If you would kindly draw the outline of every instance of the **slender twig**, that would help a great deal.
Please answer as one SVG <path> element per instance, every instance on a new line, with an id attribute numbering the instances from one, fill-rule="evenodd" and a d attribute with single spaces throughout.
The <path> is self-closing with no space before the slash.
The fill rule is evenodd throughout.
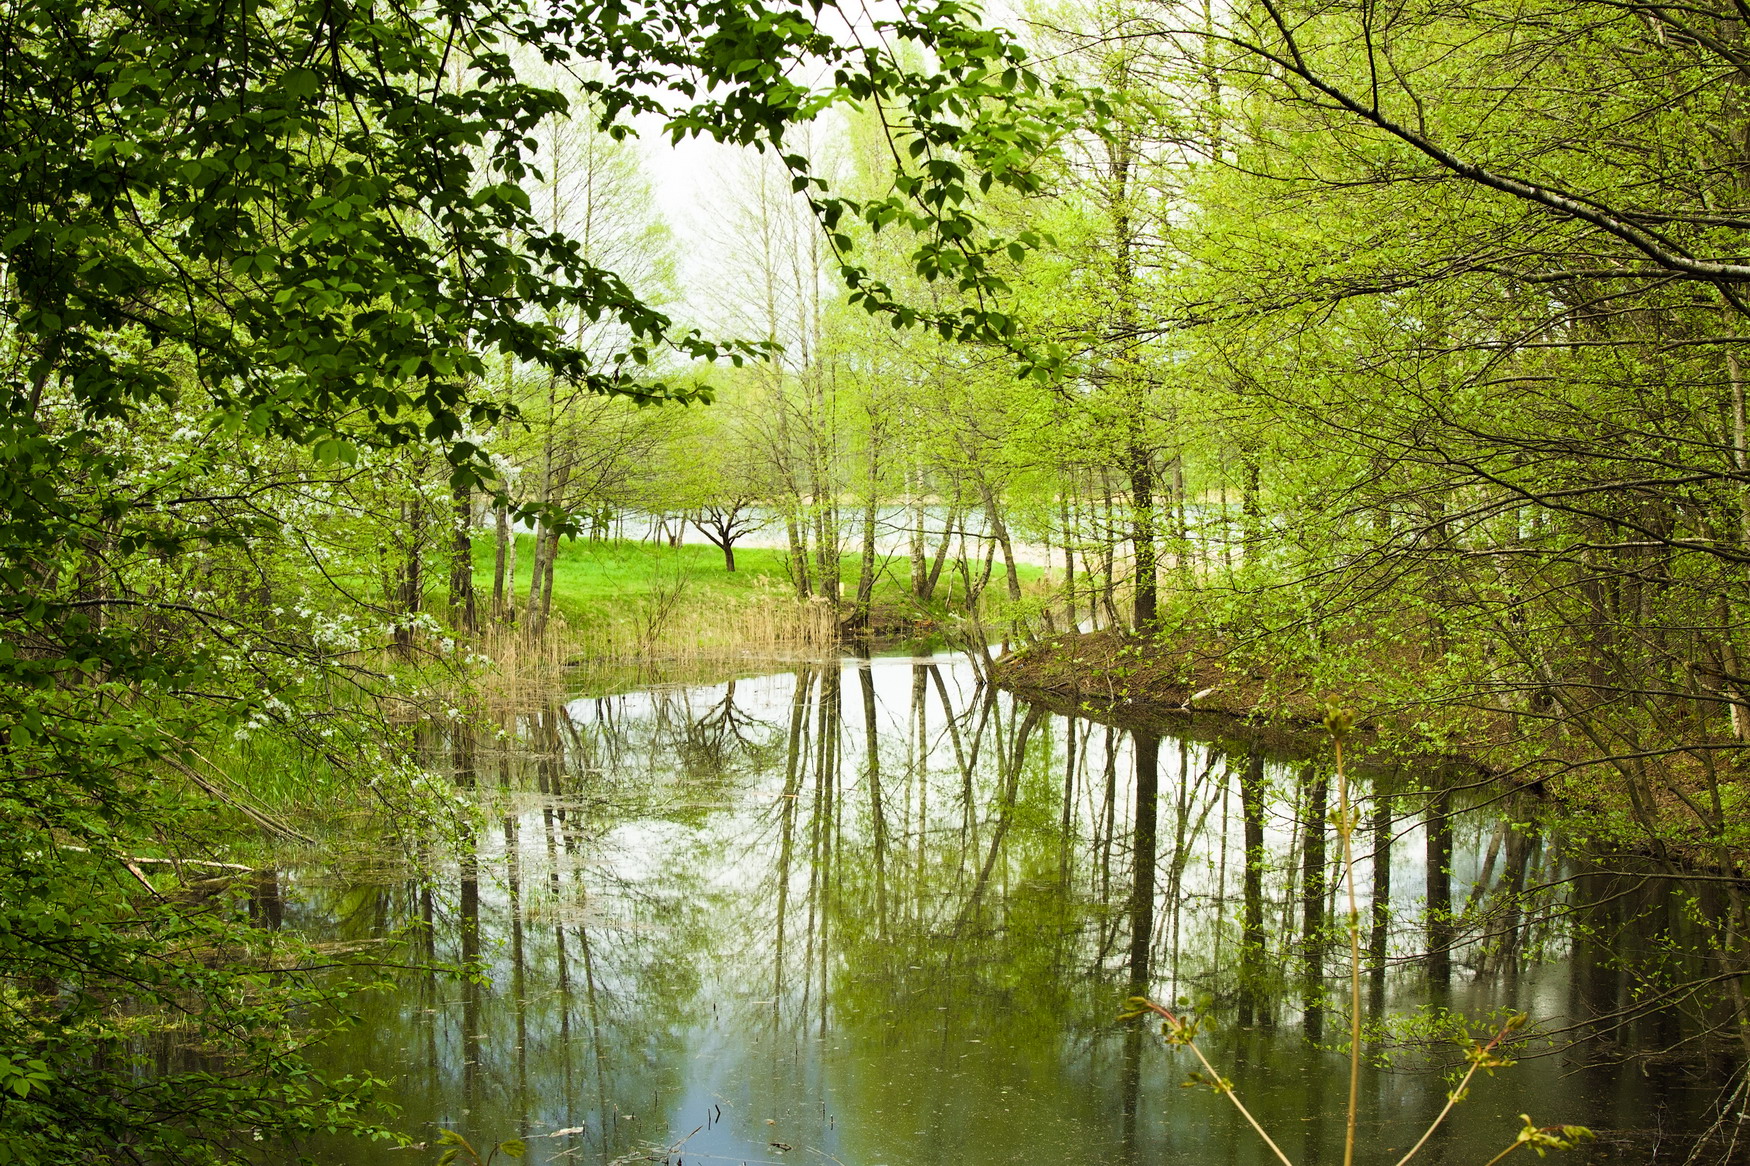
<path id="1" fill-rule="evenodd" d="M 1468 1088 L 1477 1071 L 1491 1063 L 1491 1054 L 1508 1033 L 1524 1022 L 1522 1013 L 1503 1025 L 1485 1046 L 1472 1050 L 1470 1067 L 1456 1088 L 1449 1093 L 1444 1107 L 1409 1151 L 1400 1158 L 1393 1166 L 1405 1166 L 1428 1141 L 1458 1102 L 1464 1098 Z"/>
<path id="2" fill-rule="evenodd" d="M 1206 1070 L 1211 1087 L 1226 1096 L 1284 1166 L 1295 1166 L 1264 1129 L 1245 1105 L 1241 1102 L 1231 1084 L 1215 1070 L 1202 1051 L 1190 1036 L 1190 1026 L 1167 1008 L 1144 997 L 1135 997 L 1135 1002 L 1164 1018 L 1172 1030 L 1177 1043 L 1189 1048 Z"/>
<path id="3" fill-rule="evenodd" d="M 1513 1142 L 1502 1151 L 1488 1161 L 1484 1166 L 1495 1166 L 1515 1150 L 1525 1143 L 1522 1140 Z"/>

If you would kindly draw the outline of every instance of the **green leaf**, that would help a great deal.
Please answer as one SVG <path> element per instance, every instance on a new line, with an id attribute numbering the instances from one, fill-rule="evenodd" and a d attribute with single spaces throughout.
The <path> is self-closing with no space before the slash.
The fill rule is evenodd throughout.
<path id="1" fill-rule="evenodd" d="M 287 70 L 281 75 L 280 86 L 290 97 L 301 99 L 312 97 L 317 93 L 321 83 L 321 76 L 310 68 L 298 67 Z"/>

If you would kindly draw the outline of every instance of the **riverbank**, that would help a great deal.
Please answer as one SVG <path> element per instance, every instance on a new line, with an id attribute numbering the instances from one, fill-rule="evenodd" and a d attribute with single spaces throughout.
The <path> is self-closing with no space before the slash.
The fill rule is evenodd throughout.
<path id="1" fill-rule="evenodd" d="M 1270 756 L 1315 753 L 1327 747 L 1322 721 L 1324 704 L 1303 690 L 1278 698 L 1270 689 L 1269 678 L 1229 667 L 1223 660 L 1183 645 L 1177 651 L 1122 630 L 1050 636 L 999 658 L 991 669 L 994 685 L 1060 715 L 1080 715 L 1121 727 L 1177 736 L 1189 734 L 1219 739 L 1235 750 L 1260 749 Z M 1363 725 L 1360 734 L 1372 739 L 1371 726 Z"/>
<path id="2" fill-rule="evenodd" d="M 1743 878 L 1750 869 L 1750 836 L 1732 814 L 1708 815 L 1709 806 L 1735 806 L 1738 792 L 1733 772 L 1670 743 L 1627 758 L 1603 746 L 1582 718 L 1554 724 L 1551 717 L 1440 699 L 1437 681 L 1407 699 L 1409 668 L 1394 683 L 1392 661 L 1375 657 L 1359 671 L 1382 681 L 1335 688 L 1303 667 L 1242 666 L 1218 637 L 1146 637 L 1121 629 L 1045 638 L 996 660 L 991 675 L 996 686 L 1058 710 L 1075 709 L 1113 723 L 1170 732 L 1190 719 L 1219 720 L 1264 748 L 1310 748 L 1310 738 L 1321 735 L 1326 702 L 1335 701 L 1355 711 L 1354 754 L 1360 759 L 1464 773 L 1549 795 L 1562 807 L 1564 827 L 1596 852 L 1649 857 L 1688 868 Z"/>
<path id="3" fill-rule="evenodd" d="M 993 680 L 1007 690 L 1073 700 L 1117 713 L 1148 717 L 1203 712 L 1278 726 L 1312 728 L 1321 724 L 1327 694 L 1315 692 L 1309 679 L 1286 669 L 1268 672 L 1234 666 L 1222 645 L 1184 639 L 1165 641 L 1118 628 L 1047 637 L 998 659 L 993 668 Z"/>

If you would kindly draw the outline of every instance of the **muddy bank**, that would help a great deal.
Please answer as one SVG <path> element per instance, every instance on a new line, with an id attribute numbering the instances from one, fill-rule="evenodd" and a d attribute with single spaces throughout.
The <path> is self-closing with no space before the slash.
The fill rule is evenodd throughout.
<path id="1" fill-rule="evenodd" d="M 1224 645 L 1215 640 L 1165 642 L 1119 629 L 1049 637 L 1000 658 L 992 667 L 995 684 L 1062 713 L 1077 713 L 1127 727 L 1182 734 L 1193 724 L 1197 735 L 1239 739 L 1273 751 L 1308 752 L 1329 747 L 1322 716 L 1332 694 L 1314 691 L 1307 678 L 1290 670 L 1251 671 L 1231 665 Z M 1439 749 L 1385 713 L 1359 706 L 1353 744 L 1358 754 L 1387 751 L 1478 774 L 1491 774 L 1491 768 L 1479 759 Z"/>
<path id="2" fill-rule="evenodd" d="M 1120 629 L 1048 637 L 1003 657 L 994 664 L 994 681 L 1006 689 L 1067 699 L 1122 714 L 1145 717 L 1180 716 L 1193 712 L 1217 714 L 1250 722 L 1305 729 L 1321 726 L 1324 699 L 1309 691 L 1301 678 L 1279 672 L 1267 674 L 1236 669 L 1229 664 L 1220 644 L 1201 646 L 1193 642 L 1166 643 Z"/>
<path id="3" fill-rule="evenodd" d="M 1317 691 L 1304 677 L 1288 669 L 1249 671 L 1231 664 L 1220 641 L 1156 640 L 1120 630 L 1047 638 L 995 661 L 992 680 L 1000 687 L 1064 713 L 1074 713 L 1127 728 L 1216 739 L 1273 752 L 1317 755 L 1330 749 L 1322 716 L 1331 693 Z M 1349 751 L 1359 765 L 1412 765 L 1450 781 L 1495 780 L 1553 798 L 1569 811 L 1568 827 L 1606 850 L 1741 878 L 1750 876 L 1750 848 L 1699 831 L 1692 809 L 1711 795 L 1705 775 L 1687 772 L 1667 758 L 1645 765 L 1633 790 L 1610 760 L 1586 753 L 1583 743 L 1544 735 L 1518 737 L 1512 717 L 1470 706 L 1461 710 L 1472 731 L 1439 744 L 1418 731 L 1411 717 L 1362 692 L 1341 695 L 1358 716 Z"/>

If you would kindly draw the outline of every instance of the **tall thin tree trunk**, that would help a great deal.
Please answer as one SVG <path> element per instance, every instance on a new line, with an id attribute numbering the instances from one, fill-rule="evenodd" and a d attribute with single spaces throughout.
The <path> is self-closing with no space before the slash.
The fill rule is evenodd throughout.
<path id="1" fill-rule="evenodd" d="M 413 640 L 413 627 L 411 617 L 420 611 L 422 603 L 423 581 L 422 574 L 424 543 L 424 506 L 416 499 L 402 505 L 403 520 L 409 534 L 409 543 L 406 556 L 401 566 L 398 584 L 397 607 L 401 619 L 397 620 L 393 638 L 397 652 L 404 658 L 411 656 Z"/>
<path id="2" fill-rule="evenodd" d="M 506 577 L 504 617 L 508 622 L 515 623 L 517 616 L 516 576 L 518 553 L 518 539 L 516 530 L 512 527 L 507 541 L 505 558 L 506 566 Z"/>
<path id="3" fill-rule="evenodd" d="M 514 574 L 514 541 L 511 537 L 508 502 L 495 505 L 495 535 L 494 580 L 492 598 L 492 615 L 495 620 L 502 620 L 505 615 L 505 602 L 508 565 Z"/>
<path id="4" fill-rule="evenodd" d="M 538 606 L 532 603 L 530 609 L 531 620 L 537 634 L 544 633 L 552 608 L 554 577 L 560 537 L 559 527 L 543 525 L 544 540 L 538 548 L 539 573 L 541 577 Z M 557 507 L 564 502 L 571 472 L 571 462 L 567 459 L 557 462 L 551 475 L 547 501 L 550 506 Z"/>
<path id="5" fill-rule="evenodd" d="M 1750 470 L 1750 438 L 1747 438 L 1746 401 L 1739 360 L 1735 353 L 1728 353 L 1727 360 L 1732 397 L 1733 421 L 1733 463 L 1741 476 Z M 1741 545 L 1750 549 L 1750 487 L 1741 483 L 1739 488 Z"/>
<path id="6" fill-rule="evenodd" d="M 1431 982 L 1440 991 L 1450 984 L 1452 947 L 1455 931 L 1452 917 L 1451 870 L 1453 847 L 1450 790 L 1438 788 L 1430 793 L 1425 820 L 1426 933 L 1428 946 L 1427 965 Z"/>
<path id="7" fill-rule="evenodd" d="M 816 561 L 819 593 L 835 607 L 840 599 L 840 578 L 836 505 L 829 501 L 822 502 L 817 499 L 815 510 Z"/>
<path id="8" fill-rule="evenodd" d="M 1157 619 L 1157 520 L 1154 512 L 1156 484 L 1152 450 L 1146 444 L 1147 381 L 1131 350 L 1125 347 L 1113 362 L 1128 431 L 1123 467 L 1129 479 L 1131 530 L 1134 565 L 1133 621 L 1138 632 L 1152 628 Z M 1125 336 L 1133 335 L 1139 319 L 1129 182 L 1135 157 L 1135 143 L 1131 134 L 1122 132 L 1108 140 L 1109 180 L 1108 196 L 1113 225 L 1114 289 L 1116 325 Z M 1120 64 L 1120 82 L 1125 70 Z"/>
<path id="9" fill-rule="evenodd" d="M 911 575 L 911 587 L 914 597 L 926 603 L 929 599 L 926 576 L 925 506 L 920 476 L 914 472 L 908 478 L 912 493 L 910 501 L 912 520 L 908 534 L 909 540 Z"/>
<path id="10" fill-rule="evenodd" d="M 1101 598 L 1108 620 L 1108 627 L 1119 628 L 1123 626 L 1116 604 L 1116 544 L 1119 539 L 1112 500 L 1112 486 L 1103 466 L 1101 470 L 1103 502 L 1106 535 L 1102 547 L 1102 575 Z"/>
<path id="11" fill-rule="evenodd" d="M 1372 852 L 1371 929 L 1369 939 L 1369 964 L 1372 981 L 1372 990 L 1376 1001 L 1382 999 L 1388 950 L 1390 918 L 1392 821 L 1390 796 L 1383 787 L 1385 777 L 1375 776 L 1372 794 Z"/>
<path id="12" fill-rule="evenodd" d="M 1007 528 L 1001 516 L 994 493 L 984 479 L 980 478 L 979 485 L 990 530 L 1002 552 L 1005 568 L 1008 596 L 1011 602 L 1018 602 L 1022 595 L 1011 539 Z"/>
<path id="13" fill-rule="evenodd" d="M 541 481 L 538 497 L 544 503 L 552 502 L 553 493 L 552 486 L 558 421 L 557 412 L 557 377 L 550 375 L 548 386 L 548 403 L 547 431 L 544 442 Z M 534 556 L 527 609 L 530 619 L 531 630 L 537 635 L 541 633 L 540 614 L 544 609 L 540 595 L 545 575 L 544 555 L 546 547 L 545 533 L 547 521 L 543 519 L 536 523 L 534 542 Z"/>
<path id="14" fill-rule="evenodd" d="M 1131 488 L 1131 525 L 1134 559 L 1133 621 L 1137 631 L 1146 631 L 1154 626 L 1158 618 L 1156 521 L 1154 513 L 1154 469 L 1151 453 L 1140 444 L 1133 444 L 1128 451 L 1127 469 Z"/>
<path id="15" fill-rule="evenodd" d="M 1179 549 L 1176 553 L 1176 564 L 1180 576 L 1188 582 L 1192 574 L 1192 570 L 1200 557 L 1206 561 L 1210 558 L 1206 542 L 1200 555 L 1197 551 L 1190 528 L 1186 494 L 1183 455 L 1175 452 L 1170 462 L 1171 480 L 1171 512 L 1174 523 L 1173 536 Z"/>
<path id="16" fill-rule="evenodd" d="M 1060 495 L 1060 513 L 1063 535 L 1063 546 L 1065 563 L 1064 596 L 1066 607 L 1066 631 L 1073 634 L 1078 629 L 1075 576 L 1075 555 L 1069 496 L 1067 491 Z"/>
<path id="17" fill-rule="evenodd" d="M 547 523 L 543 520 L 537 522 L 533 538 L 533 555 L 530 584 L 526 609 L 529 619 L 528 627 L 537 635 L 541 633 L 540 613 L 543 608 L 541 591 L 546 576 L 545 565 Z"/>
<path id="18" fill-rule="evenodd" d="M 808 557 L 806 526 L 797 519 L 796 507 L 789 507 L 786 513 L 787 557 L 793 582 L 799 598 L 806 599 L 812 595 Z"/>
<path id="19" fill-rule="evenodd" d="M 875 452 L 871 449 L 868 490 L 862 514 L 861 553 L 854 620 L 858 627 L 866 630 L 870 626 L 873 588 L 875 579 L 876 550 L 875 527 L 877 515 L 877 473 L 878 467 Z"/>
<path id="20" fill-rule="evenodd" d="M 946 517 L 941 543 L 938 546 L 925 579 L 921 599 L 926 602 L 932 599 L 940 578 L 957 525 L 962 528 L 962 541 L 964 543 L 963 516 L 960 505 L 961 496 L 958 487 Z"/>
<path id="21" fill-rule="evenodd" d="M 538 619 L 538 630 L 544 631 L 550 616 L 552 608 L 554 578 L 560 535 L 558 528 L 554 527 L 548 533 L 548 541 L 543 565 L 544 579 L 541 594 L 541 602 Z"/>
<path id="22" fill-rule="evenodd" d="M 466 485 L 454 485 L 452 496 L 453 531 L 451 552 L 450 601 L 452 623 L 461 631 L 471 634 L 477 630 L 477 616 L 475 592 L 473 582 L 472 541 L 472 492 Z"/>

